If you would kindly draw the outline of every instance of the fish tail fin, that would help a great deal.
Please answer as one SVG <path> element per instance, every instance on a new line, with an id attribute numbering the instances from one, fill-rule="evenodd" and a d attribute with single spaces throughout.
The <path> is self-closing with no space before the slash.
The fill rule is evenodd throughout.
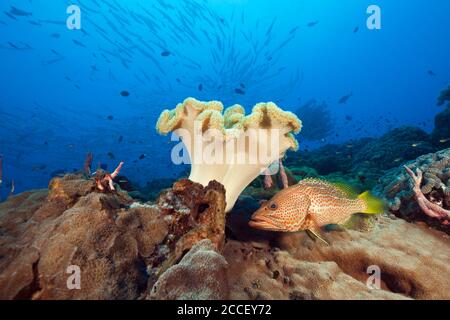
<path id="1" fill-rule="evenodd" d="M 358 196 L 358 199 L 362 201 L 364 206 L 362 213 L 369 214 L 380 214 L 384 212 L 385 210 L 385 206 L 382 200 L 374 196 L 368 191 L 366 191 Z"/>

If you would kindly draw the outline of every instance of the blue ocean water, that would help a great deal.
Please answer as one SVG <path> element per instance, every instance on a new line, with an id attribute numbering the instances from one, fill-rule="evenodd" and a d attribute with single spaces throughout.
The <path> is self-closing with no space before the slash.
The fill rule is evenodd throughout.
<path id="1" fill-rule="evenodd" d="M 298 137 L 302 149 L 368 136 L 379 136 L 395 126 L 412 125 L 431 131 L 434 117 L 441 109 L 435 105 L 438 94 L 450 81 L 450 2 L 439 0 L 375 0 L 369 1 L 339 0 L 257 0 L 95 0 L 71 1 L 49 0 L 5 0 L 0 3 L 0 152 L 3 156 L 3 196 L 9 192 L 8 185 L 14 180 L 16 192 L 47 186 L 50 177 L 55 174 L 80 169 L 88 152 L 94 152 L 94 162 L 114 167 L 121 161 L 125 162 L 122 174 L 142 184 L 156 178 L 177 177 L 184 168 L 171 164 L 169 138 L 158 135 L 155 129 L 156 120 L 163 109 L 172 108 L 189 96 L 202 100 L 221 100 L 226 106 L 240 103 L 249 111 L 256 102 L 273 101 L 286 110 L 294 111 L 312 99 L 327 105 L 334 125 L 332 133 L 314 142 Z M 381 30 L 371 30 L 366 27 L 367 9 L 373 3 L 381 8 Z M 73 4 L 81 9 L 81 30 L 71 30 L 66 26 L 67 7 Z"/>

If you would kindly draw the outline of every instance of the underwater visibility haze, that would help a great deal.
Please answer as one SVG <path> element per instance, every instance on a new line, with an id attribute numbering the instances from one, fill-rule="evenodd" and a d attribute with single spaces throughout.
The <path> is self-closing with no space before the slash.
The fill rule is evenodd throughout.
<path id="1" fill-rule="evenodd" d="M 399 0 L 295 0 L 3 0 L 0 7 L 0 299 L 450 299 L 450 281 L 450 1 Z M 239 139 L 239 131 L 279 129 L 281 150 L 261 166 L 175 163 L 173 154 L 182 139 L 186 144 L 181 152 L 193 159 L 197 148 L 186 143 L 195 119 L 205 128 L 217 129 L 229 139 Z M 82 289 L 72 290 L 64 277 L 68 265 L 80 266 Z M 369 284 L 367 268 L 376 265 L 382 277 Z M 20 280 L 13 274 L 15 270 L 35 270 Z M 175 129 L 187 130 L 173 136 Z"/>

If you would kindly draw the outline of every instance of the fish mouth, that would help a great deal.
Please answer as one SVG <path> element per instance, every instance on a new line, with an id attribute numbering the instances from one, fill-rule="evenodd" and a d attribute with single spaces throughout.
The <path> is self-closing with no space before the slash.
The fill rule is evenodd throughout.
<path id="1" fill-rule="evenodd" d="M 271 231 L 281 231 L 282 229 L 274 224 L 272 220 L 266 217 L 262 216 L 254 215 L 248 223 L 250 227 L 257 229 L 259 229 Z"/>

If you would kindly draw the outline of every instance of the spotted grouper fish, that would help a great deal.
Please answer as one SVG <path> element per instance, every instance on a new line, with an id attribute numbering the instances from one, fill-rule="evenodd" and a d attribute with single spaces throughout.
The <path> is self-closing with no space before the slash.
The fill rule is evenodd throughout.
<path id="1" fill-rule="evenodd" d="M 263 204 L 253 215 L 248 225 L 254 228 L 272 231 L 287 232 L 308 231 L 321 240 L 327 243 L 320 234 L 320 228 L 327 225 L 333 224 L 342 225 L 349 221 L 352 215 L 355 213 L 378 214 L 383 212 L 384 206 L 381 200 L 377 199 L 368 192 L 357 195 L 351 191 L 349 187 L 317 179 L 305 179 L 295 185 L 278 192 L 273 198 Z"/>

